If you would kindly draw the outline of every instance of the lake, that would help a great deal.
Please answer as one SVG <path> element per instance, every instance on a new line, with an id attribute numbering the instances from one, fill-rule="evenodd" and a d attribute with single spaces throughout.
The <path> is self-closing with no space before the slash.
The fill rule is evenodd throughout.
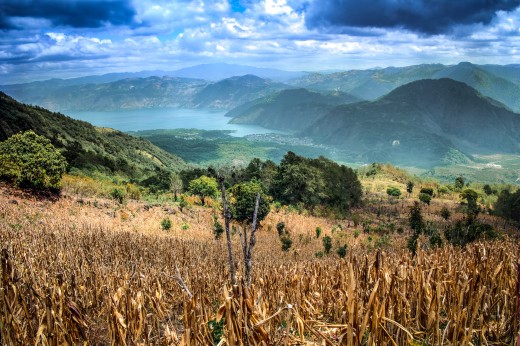
<path id="1" fill-rule="evenodd" d="M 252 134 L 277 133 L 281 133 L 278 131 L 267 129 L 260 126 L 252 125 L 228 124 L 228 122 L 231 118 L 224 116 L 227 111 L 222 111 L 190 109 L 159 108 L 161 109 L 144 109 L 128 110 L 106 111 L 86 111 L 76 112 L 70 111 L 65 113 L 76 119 L 86 121 L 96 126 L 113 128 L 122 131 L 132 131 L 162 129 L 192 128 L 206 130 L 229 130 L 233 131 L 231 135 L 241 137 Z"/>

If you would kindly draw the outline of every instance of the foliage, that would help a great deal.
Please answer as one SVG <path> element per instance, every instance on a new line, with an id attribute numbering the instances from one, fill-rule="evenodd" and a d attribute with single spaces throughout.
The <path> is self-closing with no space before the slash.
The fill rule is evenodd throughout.
<path id="1" fill-rule="evenodd" d="M 434 190 L 432 189 L 434 188 L 424 187 L 422 189 L 421 187 L 420 193 L 429 195 L 429 196 L 433 197 Z"/>
<path id="2" fill-rule="evenodd" d="M 386 191 L 389 196 L 399 197 L 401 194 L 401 192 L 399 188 L 395 187 L 388 187 Z"/>
<path id="3" fill-rule="evenodd" d="M 19 186 L 41 189 L 59 189 L 62 176 L 65 173 L 67 164 L 65 159 L 61 153 L 55 148 L 47 138 L 38 135 L 32 131 L 17 134 L 0 143 L 0 177 L 12 181 Z"/>
<path id="4" fill-rule="evenodd" d="M 188 201 L 187 203 L 186 199 L 184 195 L 181 195 L 180 198 L 179 203 L 179 207 L 182 212 L 183 210 L 183 209 L 189 206 Z"/>
<path id="5" fill-rule="evenodd" d="M 443 206 L 440 212 L 441 217 L 445 220 L 448 221 L 451 215 L 451 213 L 449 209 L 445 206 Z"/>
<path id="6" fill-rule="evenodd" d="M 410 206 L 409 217 L 409 219 L 408 217 L 410 227 L 414 233 L 422 233 L 425 226 L 424 220 L 423 219 L 421 207 L 417 201 L 415 201 L 413 206 Z"/>
<path id="7" fill-rule="evenodd" d="M 331 237 L 327 235 L 322 238 L 322 240 L 324 251 L 327 254 L 329 254 L 331 249 L 332 249 L 332 239 Z"/>
<path id="8" fill-rule="evenodd" d="M 463 187 L 464 187 L 465 181 L 464 177 L 460 176 L 456 178 L 455 181 L 454 185 L 455 191 L 459 192 L 462 191 Z"/>
<path id="9" fill-rule="evenodd" d="M 485 184 L 483 187 L 483 190 L 485 194 L 489 196 L 489 195 L 493 194 L 493 190 L 489 184 Z"/>
<path id="10" fill-rule="evenodd" d="M 217 323 L 216 319 L 213 319 L 208 322 L 208 327 L 211 332 L 212 339 L 214 345 L 218 345 L 224 335 L 224 325 L 225 319 L 221 318 Z"/>
<path id="11" fill-rule="evenodd" d="M 279 236 L 282 236 L 283 232 L 284 234 L 285 227 L 285 223 L 283 221 L 276 223 L 276 228 Z"/>
<path id="12" fill-rule="evenodd" d="M 485 237 L 491 238 L 492 239 L 498 237 L 498 234 L 491 225 L 478 221 L 474 214 L 469 214 L 462 220 L 458 220 L 445 230 L 444 234 L 449 243 L 460 246 L 464 246 L 467 244 Z"/>
<path id="13" fill-rule="evenodd" d="M 316 227 L 315 232 L 315 234 L 317 239 L 320 238 L 322 231 L 321 227 Z"/>
<path id="14" fill-rule="evenodd" d="M 406 190 L 408 194 L 411 194 L 413 191 L 414 186 L 414 182 L 410 181 L 408 181 L 406 186 Z"/>
<path id="15" fill-rule="evenodd" d="M 436 230 L 429 238 L 430 246 L 433 248 L 438 247 L 442 247 L 443 242 L 439 232 Z"/>
<path id="16" fill-rule="evenodd" d="M 121 204 L 124 202 L 125 196 L 124 192 L 121 189 L 117 188 L 113 188 L 111 192 L 110 193 L 110 197 L 114 200 Z"/>
<path id="17" fill-rule="evenodd" d="M 419 196 L 418 196 L 420 201 L 428 205 L 430 204 L 431 200 L 431 196 L 429 194 L 421 193 L 420 192 Z"/>
<path id="18" fill-rule="evenodd" d="M 272 198 L 264 193 L 261 183 L 255 180 L 248 182 L 240 183 L 232 187 L 230 192 L 232 197 L 230 201 L 230 209 L 232 216 L 232 218 L 240 223 L 245 222 L 251 223 L 253 220 L 256 199 L 258 192 L 260 195 L 259 206 L 257 216 L 257 221 L 259 224 L 263 221 L 270 211 L 270 205 Z"/>
<path id="19" fill-rule="evenodd" d="M 337 253 L 340 258 L 344 258 L 346 256 L 347 252 L 347 244 L 343 244 L 345 245 L 338 247 L 337 252 Z"/>
<path id="20" fill-rule="evenodd" d="M 504 190 L 500 193 L 496 202 L 494 205 L 495 213 L 507 219 L 517 221 L 515 222 L 520 222 L 520 189 L 513 193 L 508 190 Z"/>
<path id="21" fill-rule="evenodd" d="M 467 208 L 467 212 L 470 213 L 477 213 L 479 212 L 479 208 L 477 202 L 478 196 L 477 192 L 471 189 L 464 189 L 460 195 L 461 199 L 466 200 Z"/>
<path id="22" fill-rule="evenodd" d="M 291 247 L 293 242 L 289 235 L 287 234 L 286 234 L 281 237 L 280 238 L 281 244 L 282 242 L 282 247 L 281 247 L 283 251 L 287 252 Z"/>
<path id="23" fill-rule="evenodd" d="M 170 219 L 168 218 L 163 218 L 161 222 L 161 228 L 166 231 L 170 230 L 172 226 L 172 223 Z"/>
<path id="24" fill-rule="evenodd" d="M 213 215 L 213 232 L 215 239 L 219 240 L 224 232 L 224 229 L 222 225 L 218 220 L 218 219 L 217 215 Z"/>
<path id="25" fill-rule="evenodd" d="M 218 191 L 218 187 L 216 179 L 204 175 L 200 177 L 191 181 L 188 188 L 189 192 L 200 197 L 201 203 L 204 207 L 205 203 L 205 198 L 208 197 L 212 198 L 217 196 Z"/>

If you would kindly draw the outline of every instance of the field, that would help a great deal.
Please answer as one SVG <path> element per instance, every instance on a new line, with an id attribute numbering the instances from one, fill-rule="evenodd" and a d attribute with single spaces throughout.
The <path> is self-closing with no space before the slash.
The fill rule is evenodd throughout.
<path id="1" fill-rule="evenodd" d="M 408 198 L 395 201 L 377 192 L 379 186 L 364 184 L 370 199 L 381 202 L 378 207 L 357 210 L 347 220 L 337 221 L 310 216 L 287 208 L 273 209 L 258 232 L 253 261 L 252 285 L 248 289 L 240 278 L 243 271 L 239 234 L 232 235 L 239 285 L 230 287 L 225 239 L 214 240 L 212 215 L 218 215 L 218 204 L 213 201 L 203 208 L 190 199 L 190 206 L 182 209 L 172 203 L 148 203 L 130 200 L 124 205 L 93 195 L 81 196 L 66 189 L 61 198 L 36 197 L 5 187 L 0 189 L 0 238 L 2 271 L 0 297 L 0 345 L 359 345 L 515 345 L 518 340 L 518 242 L 506 235 L 502 240 L 479 242 L 462 249 L 446 245 L 439 249 L 429 249 L 424 238 L 414 259 L 406 248 L 406 211 L 411 202 Z M 426 219 L 443 224 L 436 212 L 441 205 L 448 205 L 457 219 L 456 201 L 435 199 L 425 212 Z M 276 226 L 282 220 L 294 241 L 290 251 L 282 252 Z M 375 229 L 405 227 L 405 232 L 363 233 L 361 220 L 377 220 L 368 225 Z M 333 239 L 333 249 L 330 254 L 316 254 L 323 250 L 322 239 L 327 235 Z M 348 246 L 346 258 L 339 258 L 335 249 L 344 244 Z M 166 218 L 171 221 L 171 230 L 162 230 L 160 222 Z M 501 220 L 487 216 L 489 222 L 502 226 Z M 320 238 L 316 236 L 316 227 L 323 229 Z"/>

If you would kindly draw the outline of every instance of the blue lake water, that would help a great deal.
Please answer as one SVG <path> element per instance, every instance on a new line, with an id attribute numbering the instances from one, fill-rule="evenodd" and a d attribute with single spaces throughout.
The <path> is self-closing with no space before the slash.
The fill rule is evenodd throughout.
<path id="1" fill-rule="evenodd" d="M 231 118 L 224 116 L 226 112 L 209 110 L 161 108 L 159 109 L 148 109 L 105 111 L 96 111 L 66 112 L 66 114 L 76 119 L 86 121 L 96 126 L 113 128 L 122 131 L 132 131 L 161 129 L 192 128 L 206 130 L 229 130 L 233 131 L 231 135 L 241 137 L 252 134 L 275 133 L 280 133 L 280 132 L 253 125 L 227 124 Z"/>

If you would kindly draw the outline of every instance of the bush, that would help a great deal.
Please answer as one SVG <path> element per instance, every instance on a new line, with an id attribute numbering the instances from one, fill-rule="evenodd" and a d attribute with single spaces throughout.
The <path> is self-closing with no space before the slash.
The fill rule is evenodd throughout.
<path id="1" fill-rule="evenodd" d="M 451 214 L 450 210 L 446 207 L 445 206 L 441 209 L 440 213 L 441 217 L 447 221 L 448 221 L 451 215 Z"/>
<path id="2" fill-rule="evenodd" d="M 161 228 L 165 231 L 167 231 L 171 229 L 172 225 L 172 223 L 170 219 L 168 218 L 164 218 L 161 222 Z"/>
<path id="3" fill-rule="evenodd" d="M 124 202 L 125 196 L 124 192 L 118 188 L 113 188 L 110 193 L 110 197 L 114 200 L 121 204 Z"/>
<path id="4" fill-rule="evenodd" d="M 315 234 L 316 234 L 316 238 L 319 238 L 321 235 L 322 231 L 321 227 L 316 227 Z"/>
<path id="5" fill-rule="evenodd" d="M 283 235 L 285 228 L 285 223 L 283 222 L 278 222 L 276 226 L 277 231 L 279 236 L 281 237 Z"/>
<path id="6" fill-rule="evenodd" d="M 433 192 L 434 192 L 433 188 L 421 188 L 420 193 L 426 194 L 432 197 L 433 197 Z"/>
<path id="7" fill-rule="evenodd" d="M 341 246 L 337 249 L 337 253 L 340 258 L 344 258 L 346 256 L 347 252 L 347 244 L 343 244 L 345 245 Z"/>
<path id="8" fill-rule="evenodd" d="M 331 249 L 332 249 L 332 238 L 330 236 L 327 236 L 323 237 L 322 241 L 325 253 L 328 254 L 329 254 Z"/>
<path id="9" fill-rule="evenodd" d="M 282 245 L 282 250 L 286 252 L 291 248 L 293 242 L 292 241 L 292 240 L 288 234 L 287 234 L 280 238 Z"/>
<path id="10" fill-rule="evenodd" d="M 213 215 L 213 231 L 215 238 L 216 239 L 220 239 L 220 238 L 224 232 L 224 229 L 222 225 L 218 220 L 218 217 L 215 215 Z"/>
<path id="11" fill-rule="evenodd" d="M 419 195 L 419 200 L 424 203 L 428 205 L 430 205 L 431 200 L 431 196 L 429 194 L 421 193 Z"/>
<path id="12" fill-rule="evenodd" d="M 191 227 L 190 226 L 187 222 L 183 222 L 181 226 L 181 229 L 183 230 L 187 230 Z"/>
<path id="13" fill-rule="evenodd" d="M 28 131 L 23 133 L 15 134 L 0 144 L 0 177 L 12 181 L 18 186 L 40 189 L 59 189 L 62 176 L 65 172 L 67 167 L 67 162 L 61 153 L 51 144 L 50 140 L 31 131 Z"/>
<path id="14" fill-rule="evenodd" d="M 388 187 L 386 191 L 389 196 L 399 197 L 401 194 L 401 192 L 399 188 L 395 187 Z"/>

